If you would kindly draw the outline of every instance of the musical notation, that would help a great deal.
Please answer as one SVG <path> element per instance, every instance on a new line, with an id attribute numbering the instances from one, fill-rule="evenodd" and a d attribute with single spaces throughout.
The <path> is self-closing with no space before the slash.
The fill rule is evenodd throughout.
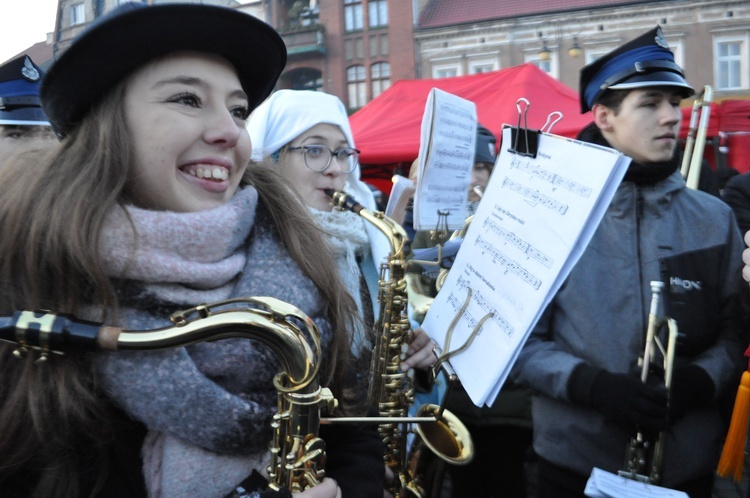
<path id="1" fill-rule="evenodd" d="M 493 263 L 499 264 L 518 277 L 525 283 L 529 285 L 534 289 L 539 289 L 542 283 L 542 281 L 530 272 L 521 264 L 497 250 L 491 242 L 480 236 L 476 240 L 476 245 L 484 251 L 490 254 Z"/>
<path id="2" fill-rule="evenodd" d="M 456 140 L 468 143 L 470 142 L 472 138 L 470 134 L 462 134 L 458 133 L 454 130 L 443 130 L 441 129 L 436 131 L 436 135 L 444 139 Z"/>
<path id="3" fill-rule="evenodd" d="M 455 230 L 463 227 L 475 148 L 477 119 L 476 118 L 476 105 L 470 101 L 435 88 L 430 91 L 425 107 L 420 136 L 420 149 L 418 159 L 418 178 L 414 199 L 414 225 L 417 230 L 431 230 L 440 221 L 438 212 L 450 212 L 446 220 L 448 230 Z"/>
<path id="4" fill-rule="evenodd" d="M 503 332 L 509 337 L 513 335 L 515 330 L 509 322 L 502 317 L 480 292 L 474 291 L 472 295 L 472 300 L 482 311 L 481 315 L 491 314 L 491 320 L 496 323 Z M 461 294 L 465 295 L 465 290 L 469 288 L 470 282 L 462 276 L 458 278 L 456 289 L 451 291 L 448 297 L 448 302 L 455 312 L 459 311 L 463 304 L 463 297 L 459 297 L 456 291 L 461 290 Z M 466 310 L 463 315 L 462 319 L 466 320 L 469 326 L 472 330 L 476 328 L 479 322 L 470 309 Z M 481 328 L 478 334 L 481 334 Z"/>
<path id="5" fill-rule="evenodd" d="M 508 243 L 512 245 L 528 257 L 537 261 L 547 268 L 551 268 L 554 262 L 554 259 L 546 255 L 531 244 L 527 242 L 509 230 L 504 228 L 490 218 L 487 218 L 482 225 L 503 239 Z"/>
<path id="6" fill-rule="evenodd" d="M 511 180 L 506 176 L 501 184 L 503 188 L 507 188 L 517 193 L 526 198 L 527 201 L 535 205 L 538 204 L 564 216 L 568 209 L 567 205 L 556 200 L 546 195 L 542 194 L 539 190 L 535 190 L 521 183 Z"/>
<path id="7" fill-rule="evenodd" d="M 582 197 L 587 198 L 592 194 L 592 189 L 582 184 L 569 179 L 559 174 L 544 169 L 538 165 L 527 160 L 525 161 L 519 158 L 515 158 L 511 163 L 511 169 L 517 169 L 532 175 L 537 178 L 545 181 L 551 184 L 565 189 L 573 193 Z"/>

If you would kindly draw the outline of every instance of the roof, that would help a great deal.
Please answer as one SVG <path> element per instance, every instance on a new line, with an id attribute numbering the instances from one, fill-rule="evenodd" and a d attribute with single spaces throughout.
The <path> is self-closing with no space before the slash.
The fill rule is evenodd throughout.
<path id="1" fill-rule="evenodd" d="M 431 0 L 421 13 L 418 24 L 418 30 L 511 18 L 533 15 L 549 14 L 587 9 L 595 9 L 652 2 L 647 0 L 556 0 L 552 3 L 548 0 L 465 0 L 461 1 L 453 0 Z"/>
<path id="2" fill-rule="evenodd" d="M 554 126 L 551 133 L 573 138 L 582 127 L 591 122 L 591 113 L 581 114 L 577 91 L 556 80 L 531 63 L 475 75 L 436 79 L 398 80 L 387 90 L 349 117 L 356 146 L 361 151 L 360 163 L 365 165 L 401 163 L 411 163 L 418 155 L 423 114 L 429 92 L 434 87 L 476 103 L 478 120 L 498 138 L 503 124 L 518 125 L 518 99 L 523 97 L 529 101 L 527 119 L 529 128 L 539 129 L 543 127 L 550 113 L 558 111 L 564 115 Z"/>
<path id="3" fill-rule="evenodd" d="M 3 64 L 20 56 L 23 54 L 27 55 L 39 66 L 46 72 L 53 61 L 53 52 L 52 45 L 47 43 L 45 40 L 37 43 L 22 51 L 14 55 L 2 63 Z"/>

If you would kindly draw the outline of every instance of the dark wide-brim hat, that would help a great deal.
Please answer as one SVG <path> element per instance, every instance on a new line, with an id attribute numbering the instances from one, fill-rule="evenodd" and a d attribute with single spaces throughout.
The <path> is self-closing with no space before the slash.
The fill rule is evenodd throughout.
<path id="1" fill-rule="evenodd" d="M 91 109 L 111 89 L 130 74 L 150 61 L 176 51 L 198 51 L 221 55 L 235 67 L 241 84 L 249 99 L 250 109 L 254 108 L 270 94 L 286 63 L 287 52 L 282 38 L 270 25 L 246 13 L 226 7 L 197 4 L 167 4 L 149 5 L 129 1 L 95 21 L 76 38 L 70 46 L 51 67 L 43 80 L 40 92 L 42 106 L 58 136 L 64 136 L 74 129 Z"/>
<path id="2" fill-rule="evenodd" d="M 676 63 L 659 26 L 651 30 L 599 58 L 581 69 L 579 86 L 581 114 L 590 110 L 601 94 L 607 90 L 630 89 L 661 86 L 676 87 L 682 90 L 683 97 L 688 97 L 696 93 L 685 79 L 683 70 Z"/>

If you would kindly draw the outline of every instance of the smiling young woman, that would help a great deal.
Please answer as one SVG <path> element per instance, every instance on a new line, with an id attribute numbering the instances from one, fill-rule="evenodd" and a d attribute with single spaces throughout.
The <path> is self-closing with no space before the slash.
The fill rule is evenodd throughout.
<path id="1" fill-rule="evenodd" d="M 252 147 L 245 126 L 248 113 L 270 94 L 287 58 L 281 37 L 265 23 L 234 9 L 196 4 L 147 5 L 129 1 L 93 23 L 52 66 L 41 88 L 42 104 L 61 142 L 21 155 L 0 173 L 0 312 L 45 308 L 137 331 L 169 326 L 171 312 L 234 297 L 269 296 L 293 304 L 313 320 L 321 333 L 324 357 L 319 379 L 343 404 L 336 413 L 355 412 L 360 408 L 348 403 L 346 380 L 351 353 L 348 331 L 355 321 L 356 306 L 339 279 L 329 247 L 301 202 L 288 196 L 291 186 L 271 168 L 247 167 Z M 272 435 L 270 421 L 278 406 L 273 381 L 280 362 L 264 345 L 248 340 L 233 339 L 159 351 L 57 355 L 42 366 L 14 357 L 11 346 L 0 346 L 0 496 L 14 497 L 225 497 L 255 469 L 263 471 Z M 300 497 L 340 497 L 335 475 L 355 475 L 381 482 L 384 470 L 378 446 L 367 446 L 359 435 L 342 434 L 329 446 L 331 478 L 301 493 Z"/>

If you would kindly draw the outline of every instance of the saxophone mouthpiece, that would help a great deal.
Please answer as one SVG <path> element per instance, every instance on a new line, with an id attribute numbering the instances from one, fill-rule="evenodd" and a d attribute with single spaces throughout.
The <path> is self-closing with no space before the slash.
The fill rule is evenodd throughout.
<path id="1" fill-rule="evenodd" d="M 364 208 L 354 197 L 342 191 L 338 191 L 331 189 L 324 189 L 324 193 L 332 198 L 334 207 L 337 207 L 344 210 L 349 210 L 358 214 Z"/>

